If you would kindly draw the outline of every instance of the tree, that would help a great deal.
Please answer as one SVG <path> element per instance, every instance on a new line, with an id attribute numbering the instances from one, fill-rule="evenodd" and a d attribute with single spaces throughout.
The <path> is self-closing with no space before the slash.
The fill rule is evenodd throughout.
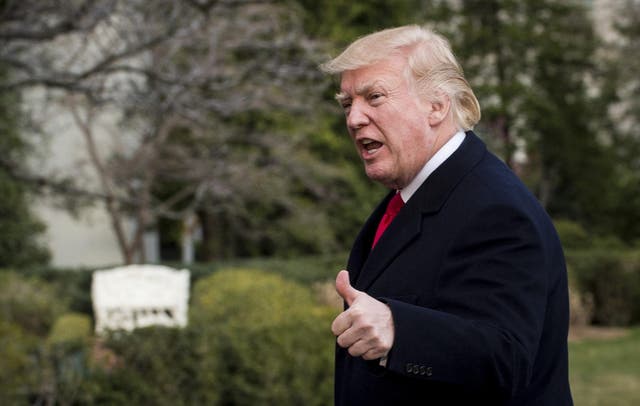
<path id="1" fill-rule="evenodd" d="M 44 85 L 61 105 L 70 111 L 84 139 L 87 156 L 99 181 L 75 185 L 75 190 L 104 202 L 126 263 L 142 256 L 142 234 L 162 218 L 180 222 L 196 213 L 205 228 L 204 258 L 229 254 L 269 254 L 288 251 L 323 252 L 337 247 L 339 235 L 331 229 L 331 219 L 315 206 L 318 201 L 325 205 L 336 199 L 332 184 L 352 182 L 336 169 L 324 163 L 304 148 L 313 123 L 314 95 L 322 84 L 317 71 L 316 43 L 306 39 L 298 18 L 276 1 L 154 2 L 107 1 L 79 2 L 54 9 L 39 2 L 8 3 L 0 29 L 0 38 L 6 46 L 0 56 L 10 62 L 16 78 L 4 87 L 15 89 Z M 121 124 L 100 141 L 98 125 L 105 116 L 115 114 Z M 128 218 L 135 218 L 134 234 L 128 234 L 124 222 Z M 227 249 L 215 249 L 216 242 Z"/>
<path id="2" fill-rule="evenodd" d="M 369 33 L 374 30 L 378 30 L 404 24 L 421 22 L 426 11 L 431 9 L 433 1 L 407 0 L 392 1 L 384 0 L 375 0 L 364 3 L 345 0 L 319 1 L 308 0 L 294 0 L 305 10 L 305 21 L 306 31 L 312 36 L 322 38 L 329 41 L 329 45 L 333 51 L 341 49 L 358 37 Z"/>
<path id="3" fill-rule="evenodd" d="M 21 267 L 48 262 L 49 254 L 39 240 L 45 229 L 43 224 L 30 212 L 28 190 L 17 177 L 16 168 L 24 168 L 24 158 L 29 148 L 26 142 L 18 133 L 19 119 L 20 115 L 18 97 L 16 93 L 2 92 L 0 96 L 0 197 L 0 262 L 0 268 Z M 6 70 L 0 67 L 0 82 L 6 82 Z"/>
<path id="4" fill-rule="evenodd" d="M 20 91 L 40 86 L 50 93 L 47 102 L 57 100 L 68 101 L 85 138 L 88 153 L 98 174 L 104 174 L 101 158 L 98 154 L 92 124 L 86 120 L 96 115 L 95 107 L 113 103 L 118 95 L 118 86 L 132 84 L 127 79 L 113 82 L 113 78 L 138 71 L 137 65 L 128 63 L 142 57 L 149 49 L 170 37 L 176 30 L 175 24 L 145 26 L 140 19 L 140 2 L 103 1 L 58 2 L 52 1 L 2 2 L 2 17 L 0 21 L 0 61 L 10 68 L 11 79 L 1 86 L 6 91 Z M 34 173 L 12 167 L 13 172 L 20 172 L 22 180 L 40 186 L 45 186 L 69 196 L 72 201 L 80 196 L 103 200 L 112 216 L 112 223 L 120 244 L 125 262 L 131 262 L 131 245 L 125 241 L 121 217 L 114 216 L 120 203 L 105 176 L 101 176 L 101 188 L 92 188 L 70 181 L 72 174 L 60 177 L 47 173 Z M 88 100 L 88 113 L 82 117 L 78 101 L 82 98 Z M 137 231 L 134 235 L 134 246 L 140 241 Z M 166 11 L 166 2 L 158 5 L 160 10 Z"/>
<path id="5" fill-rule="evenodd" d="M 609 114 L 606 129 L 611 141 L 616 167 L 615 176 L 610 186 L 618 189 L 618 196 L 610 216 L 614 232 L 624 241 L 637 243 L 640 239 L 640 165 L 640 135 L 638 131 L 640 121 L 640 67 L 630 61 L 640 58 L 640 2 L 636 0 L 629 0 L 615 3 L 612 12 L 612 24 L 608 27 L 600 53 L 599 64 L 602 109 Z"/>
<path id="6" fill-rule="evenodd" d="M 552 0 L 535 1 L 493 0 L 489 1 L 465 1 L 453 8 L 451 23 L 440 26 L 457 34 L 449 36 L 460 56 L 468 77 L 483 106 L 483 117 L 480 131 L 499 143 L 492 143 L 508 164 L 518 171 L 553 216 L 577 220 L 594 229 L 605 223 L 614 198 L 609 187 L 613 171 L 611 150 L 599 138 L 598 128 L 605 115 L 597 108 L 597 100 L 590 95 L 594 89 L 589 85 L 595 71 L 594 59 L 597 42 L 587 8 L 583 3 Z M 515 158 L 518 150 L 526 152 L 527 164 L 522 168 Z"/>

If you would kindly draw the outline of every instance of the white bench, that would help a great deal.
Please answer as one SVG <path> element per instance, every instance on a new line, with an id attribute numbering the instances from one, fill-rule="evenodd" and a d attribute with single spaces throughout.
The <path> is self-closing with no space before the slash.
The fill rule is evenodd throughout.
<path id="1" fill-rule="evenodd" d="M 169 267 L 154 265 L 131 265 L 112 269 L 95 271 L 92 278 L 92 297 L 95 320 L 95 328 L 97 333 L 101 333 L 107 330 L 125 330 L 130 331 L 136 328 L 158 325 L 172 327 L 183 327 L 187 325 L 190 272 L 186 270 L 175 270 Z"/>

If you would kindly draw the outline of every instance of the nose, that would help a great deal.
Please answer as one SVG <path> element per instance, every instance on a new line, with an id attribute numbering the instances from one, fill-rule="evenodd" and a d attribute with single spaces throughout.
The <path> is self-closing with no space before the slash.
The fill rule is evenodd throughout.
<path id="1" fill-rule="evenodd" d="M 366 106 L 362 105 L 361 101 L 354 100 L 351 105 L 347 114 L 346 119 L 346 123 L 349 130 L 353 132 L 365 126 L 369 123 L 369 118 L 366 112 Z"/>

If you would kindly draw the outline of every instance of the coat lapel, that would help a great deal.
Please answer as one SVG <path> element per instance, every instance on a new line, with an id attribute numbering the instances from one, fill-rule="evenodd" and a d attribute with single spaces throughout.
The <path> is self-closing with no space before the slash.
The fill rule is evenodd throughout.
<path id="1" fill-rule="evenodd" d="M 377 226 L 385 211 L 387 205 L 394 193 L 390 192 L 379 204 L 367 220 L 361 230 L 355 241 L 350 253 L 347 268 L 349 272 L 351 284 L 354 285 L 371 251 L 371 247 Z"/>
<path id="2" fill-rule="evenodd" d="M 444 204 L 451 193 L 462 179 L 480 160 L 486 151 L 485 145 L 473 132 L 469 131 L 463 143 L 456 152 L 431 174 L 401 210 L 382 236 L 373 250 L 370 248 L 375 230 L 388 202 L 392 197 L 393 191 L 379 205 L 367 221 L 355 242 L 350 256 L 348 268 L 353 286 L 357 289 L 366 291 L 395 258 L 401 253 L 407 245 L 420 236 L 422 232 L 422 216 L 438 212 Z"/>
<path id="3" fill-rule="evenodd" d="M 362 267 L 362 271 L 357 274 L 353 282 L 356 289 L 361 290 L 367 290 L 377 278 L 392 261 L 413 239 L 420 235 L 422 222 L 415 220 L 420 218 L 421 214 L 415 205 L 406 204 L 385 231 L 373 250 L 371 250 Z"/>

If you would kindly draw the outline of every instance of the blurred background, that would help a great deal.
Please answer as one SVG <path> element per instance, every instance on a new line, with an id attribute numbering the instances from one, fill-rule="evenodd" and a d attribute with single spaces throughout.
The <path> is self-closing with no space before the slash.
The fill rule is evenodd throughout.
<path id="1" fill-rule="evenodd" d="M 360 227 L 386 190 L 367 179 L 345 129 L 342 113 L 333 98 L 339 81 L 321 74 L 317 67 L 359 36 L 377 29 L 412 23 L 430 26 L 448 37 L 482 106 L 483 117 L 475 132 L 521 177 L 553 218 L 564 245 L 570 275 L 572 323 L 570 338 L 571 379 L 576 405 L 640 405 L 640 63 L 640 0 L 407 0 L 356 2 L 344 0 L 0 0 L 0 399 L 0 404 L 150 404 L 327 405 L 332 403 L 333 341 L 328 326 L 341 308 L 331 285 Z M 96 335 L 91 293 L 92 271 L 129 264 L 162 264 L 190 270 L 189 326 L 182 328 L 151 327 Z"/>

